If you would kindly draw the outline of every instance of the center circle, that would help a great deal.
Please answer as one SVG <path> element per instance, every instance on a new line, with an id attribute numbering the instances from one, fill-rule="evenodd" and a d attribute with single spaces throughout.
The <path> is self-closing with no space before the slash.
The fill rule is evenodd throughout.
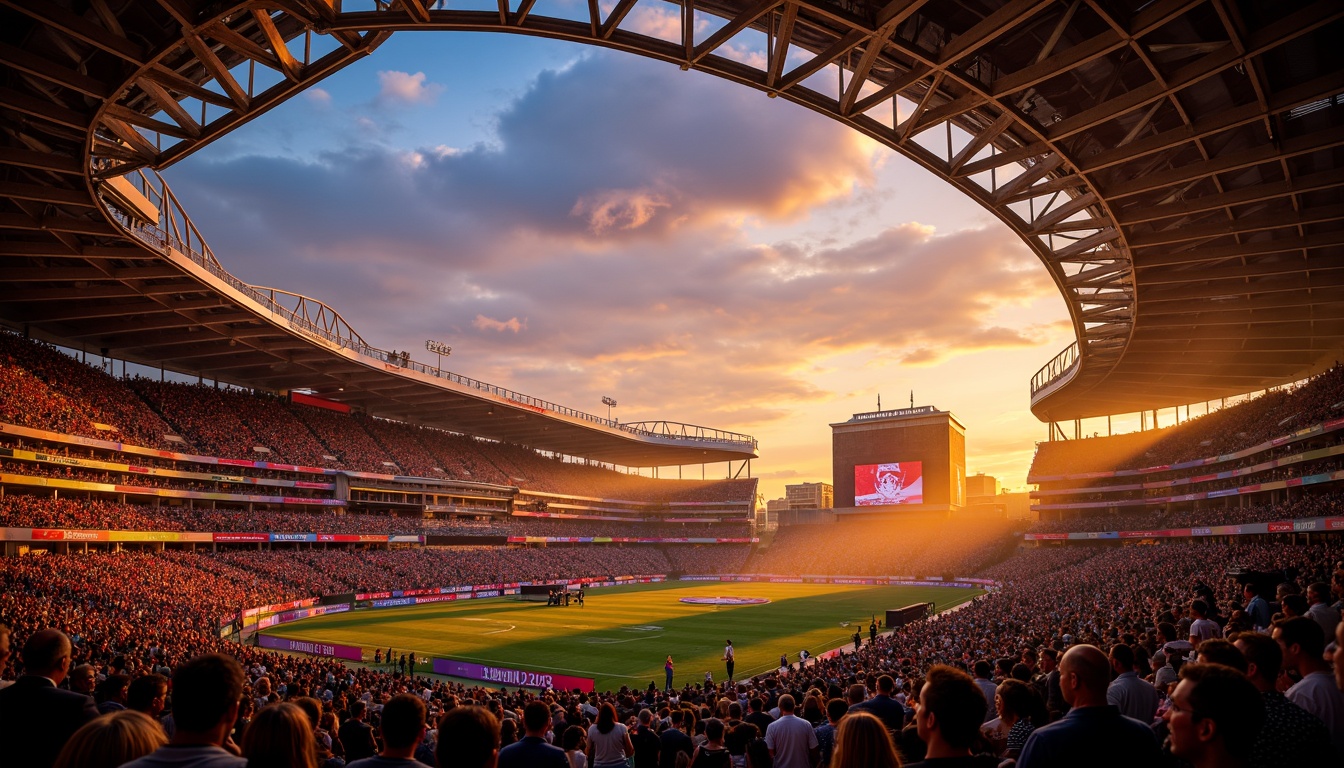
<path id="1" fill-rule="evenodd" d="M 702 605 L 757 605 L 769 603 L 770 599 L 755 597 L 727 596 L 691 596 L 678 599 L 683 603 Z"/>

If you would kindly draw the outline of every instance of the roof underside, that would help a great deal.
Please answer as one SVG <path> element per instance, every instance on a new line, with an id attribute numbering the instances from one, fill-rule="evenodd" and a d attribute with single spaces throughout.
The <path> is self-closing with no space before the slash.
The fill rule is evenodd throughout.
<path id="1" fill-rule="evenodd" d="M 156 223 L 194 258 L 194 266 L 131 235 L 103 178 L 169 165 L 374 49 L 394 31 L 416 29 L 495 31 L 537 35 L 612 47 L 713 73 L 819 110 L 907 155 L 984 205 L 1035 250 L 1066 299 L 1079 343 L 1077 360 L 1033 386 L 1033 410 L 1043 419 L 1059 420 L 1167 406 L 1232 395 L 1299 378 L 1332 364 L 1344 343 L 1344 126 L 1344 3 L 1198 0 L 894 0 L 884 3 L 702 0 L 684 17 L 682 40 L 650 38 L 623 26 L 637 5 L 665 6 L 660 0 L 620 0 L 608 12 L 597 2 L 567 18 L 532 14 L 533 0 L 502 0 L 498 12 L 454 10 L 420 0 L 377 1 L 271 0 L 236 5 L 200 0 L 0 0 L 0 320 L 40 335 L 139 361 L 267 389 L 309 387 L 381 414 L 633 466 L 746 458 L 753 451 L 685 445 L 569 422 L 381 367 L 332 349 L 240 300 L 183 221 Z M 731 41 L 736 51 L 761 47 L 760 67 L 723 48 Z"/>

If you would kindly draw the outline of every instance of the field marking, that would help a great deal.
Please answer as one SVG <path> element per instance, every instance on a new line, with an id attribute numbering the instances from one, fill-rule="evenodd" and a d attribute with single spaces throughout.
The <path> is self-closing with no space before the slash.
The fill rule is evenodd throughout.
<path id="1" fill-rule="evenodd" d="M 510 624 L 507 628 L 503 629 L 485 632 L 482 634 L 488 635 L 497 634 L 511 631 L 515 629 L 517 625 Z"/>
<path id="2" fill-rule="evenodd" d="M 583 642 L 590 644 L 620 644 L 644 640 L 655 639 L 664 635 L 653 635 L 630 638 L 628 639 L 618 640 L 607 638 L 584 638 Z"/>

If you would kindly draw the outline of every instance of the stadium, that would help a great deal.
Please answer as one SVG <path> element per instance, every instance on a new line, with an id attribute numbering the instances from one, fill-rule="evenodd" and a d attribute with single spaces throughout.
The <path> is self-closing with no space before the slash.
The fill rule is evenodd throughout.
<path id="1" fill-rule="evenodd" d="M 289 0 L 4 0 L 0 5 L 0 609 L 0 753 L 4 766 L 230 765 L 659 766 L 1344 765 L 1344 453 L 1344 295 L 1336 278 L 1344 263 L 1344 7 L 1337 2 L 977 0 L 554 3 Z M 966 429 L 951 412 L 921 405 L 862 413 L 833 425 L 835 508 L 792 510 L 771 526 L 759 515 L 761 443 L 748 433 L 662 418 L 624 422 L 444 368 L 440 343 L 433 365 L 363 335 L 319 296 L 244 282 L 160 173 L 370 55 L 392 34 L 535 36 L 640 56 L 769 94 L 829 118 L 922 167 L 974 202 L 1036 255 L 1063 300 L 1074 341 L 1021 384 L 1049 438 L 1034 447 L 1029 518 L 966 498 Z M 629 22 L 652 5 L 674 22 L 657 34 Z M 1112 432 L 1112 418 L 1138 414 L 1139 431 Z"/>

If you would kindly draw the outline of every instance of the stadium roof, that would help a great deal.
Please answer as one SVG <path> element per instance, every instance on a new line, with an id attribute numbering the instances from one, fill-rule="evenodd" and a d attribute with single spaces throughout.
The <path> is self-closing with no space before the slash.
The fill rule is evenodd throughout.
<path id="1" fill-rule="evenodd" d="M 512 32 L 607 46 L 709 72 L 825 113 L 912 158 L 983 204 L 1036 251 L 1067 301 L 1077 340 L 1032 379 L 1032 409 L 1043 419 L 1060 420 L 1196 402 L 1294 380 L 1332 364 L 1344 343 L 1344 8 L 1338 0 L 1239 2 L 1227 0 L 841 0 L 703 0 L 686 8 L 681 40 L 652 38 L 622 26 L 632 9 L 662 0 L 619 0 L 608 13 L 596 2 L 556 9 L 570 17 L 534 14 L 534 0 L 500 0 L 497 11 L 454 10 L 432 0 L 224 0 L 0 0 L 0 163 L 0 319 L 44 334 L 114 348 L 118 354 L 272 387 L 300 384 L 293 371 L 356 377 L 359 398 L 390 415 L 441 395 L 417 373 L 379 369 L 347 345 L 333 351 L 278 310 L 261 316 L 204 247 L 172 200 L 143 201 L 116 177 L 144 168 L 163 168 L 371 51 L 396 30 L 428 29 Z M 546 427 L 601 441 L 592 427 L 519 413 L 530 443 L 545 448 Z M 281 293 L 286 310 L 331 311 L 318 303 Z M 723 49 L 731 41 L 737 49 L 765 51 L 760 68 Z M 445 421 L 482 405 L 443 406 Z"/>

